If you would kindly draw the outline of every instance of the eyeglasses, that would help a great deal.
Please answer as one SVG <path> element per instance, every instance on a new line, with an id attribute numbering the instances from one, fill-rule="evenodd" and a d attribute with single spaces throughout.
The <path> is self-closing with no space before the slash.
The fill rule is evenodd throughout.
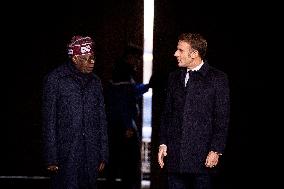
<path id="1" fill-rule="evenodd" d="M 76 59 L 81 62 L 89 62 L 91 60 L 95 60 L 95 58 L 93 54 L 87 54 L 85 55 L 75 55 Z"/>

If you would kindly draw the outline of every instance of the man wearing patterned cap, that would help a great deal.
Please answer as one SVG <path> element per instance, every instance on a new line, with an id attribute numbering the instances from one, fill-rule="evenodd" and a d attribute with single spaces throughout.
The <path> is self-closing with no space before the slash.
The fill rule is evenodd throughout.
<path id="1" fill-rule="evenodd" d="M 94 64 L 95 60 L 94 43 L 90 37 L 74 36 L 68 46 L 68 53 L 70 61 L 60 66 L 47 74 L 44 80 L 43 91 L 43 105 L 42 109 L 43 121 L 43 149 L 47 170 L 51 172 L 51 184 L 53 189 L 92 189 L 96 188 L 96 181 L 99 171 L 102 171 L 108 158 L 108 145 L 106 118 L 105 113 L 101 82 L 99 78 L 93 73 Z"/>
<path id="2" fill-rule="evenodd" d="M 94 43 L 92 39 L 90 37 L 74 36 L 71 41 L 68 45 L 68 54 L 72 59 L 73 62 L 77 69 L 83 73 L 91 73 L 93 69 L 94 65 L 94 51 L 93 46 L 94 48 Z"/>

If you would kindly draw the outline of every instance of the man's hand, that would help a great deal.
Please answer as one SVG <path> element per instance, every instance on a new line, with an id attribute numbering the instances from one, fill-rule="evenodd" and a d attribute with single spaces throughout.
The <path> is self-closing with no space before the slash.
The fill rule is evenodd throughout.
<path id="1" fill-rule="evenodd" d="M 59 167 L 56 165 L 49 165 L 47 168 L 47 170 L 53 173 L 56 173 L 58 171 Z"/>
<path id="2" fill-rule="evenodd" d="M 218 163 L 219 158 L 219 154 L 215 152 L 211 151 L 210 151 L 207 156 L 205 164 L 205 166 L 211 168 L 215 167 Z"/>
<path id="3" fill-rule="evenodd" d="M 104 167 L 105 167 L 105 163 L 103 162 L 102 161 L 99 165 L 98 170 L 99 172 L 103 171 Z"/>
<path id="4" fill-rule="evenodd" d="M 167 146 L 163 144 L 159 146 L 158 158 L 158 162 L 161 168 L 165 167 L 164 166 L 164 161 L 163 160 L 166 155 L 167 157 Z"/>

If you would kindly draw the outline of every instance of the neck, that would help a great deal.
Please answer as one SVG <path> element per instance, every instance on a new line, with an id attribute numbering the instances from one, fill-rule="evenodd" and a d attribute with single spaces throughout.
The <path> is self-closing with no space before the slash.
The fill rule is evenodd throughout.
<path id="1" fill-rule="evenodd" d="M 187 69 L 191 69 L 192 70 L 193 69 L 202 63 L 202 59 L 199 57 L 194 59 L 193 60 L 187 67 Z"/>

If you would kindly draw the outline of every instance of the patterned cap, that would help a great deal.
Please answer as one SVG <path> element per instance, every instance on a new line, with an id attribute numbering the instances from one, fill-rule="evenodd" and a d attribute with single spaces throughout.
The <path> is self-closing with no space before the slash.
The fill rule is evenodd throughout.
<path id="1" fill-rule="evenodd" d="M 87 37 L 79 36 L 73 36 L 70 43 L 68 45 L 68 54 L 69 56 L 80 55 L 90 54 L 94 54 L 94 52 L 93 48 L 94 42 L 90 37 L 86 36 Z"/>

